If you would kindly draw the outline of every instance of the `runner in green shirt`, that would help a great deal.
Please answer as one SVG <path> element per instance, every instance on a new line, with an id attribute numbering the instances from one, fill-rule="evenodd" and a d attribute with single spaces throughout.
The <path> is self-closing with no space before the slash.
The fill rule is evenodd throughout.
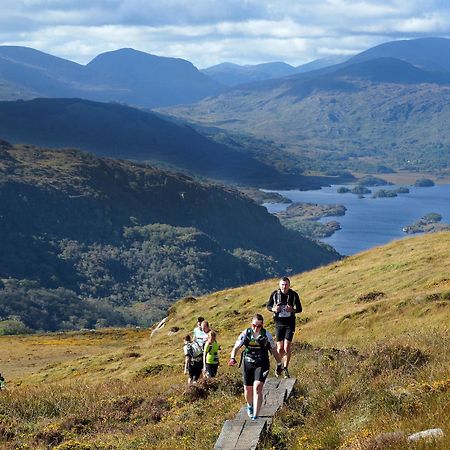
<path id="1" fill-rule="evenodd" d="M 203 357 L 204 364 L 204 368 L 205 374 L 207 378 L 211 377 L 215 377 L 217 373 L 219 362 L 219 357 L 218 353 L 220 348 L 218 343 L 216 339 L 216 333 L 213 329 L 208 333 L 208 337 L 204 349 L 204 359 Z"/>

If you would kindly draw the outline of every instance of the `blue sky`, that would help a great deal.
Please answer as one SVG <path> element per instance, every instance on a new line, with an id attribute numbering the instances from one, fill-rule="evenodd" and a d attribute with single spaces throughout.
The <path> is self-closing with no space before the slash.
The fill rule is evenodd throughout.
<path id="1" fill-rule="evenodd" d="M 446 0 L 367 0 L 363 1 L 345 0 L 87 0 L 0 0 L 0 45 L 20 45 L 30 47 L 84 64 L 100 53 L 127 47 L 158 55 L 183 58 L 202 68 L 226 61 L 241 64 L 254 64 L 272 61 L 284 61 L 295 66 L 326 56 L 353 54 L 387 41 L 430 36 L 450 37 L 450 2 Z"/>

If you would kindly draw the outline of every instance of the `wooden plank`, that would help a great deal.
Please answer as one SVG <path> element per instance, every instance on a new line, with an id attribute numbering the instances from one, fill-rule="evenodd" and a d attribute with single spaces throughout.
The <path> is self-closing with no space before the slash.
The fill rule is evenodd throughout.
<path id="1" fill-rule="evenodd" d="M 266 428 L 267 424 L 265 419 L 259 419 L 252 421 L 246 421 L 238 440 L 234 448 L 236 450 L 255 450 L 259 442 L 261 434 L 263 433 Z"/>
<path id="2" fill-rule="evenodd" d="M 215 444 L 214 450 L 230 450 L 234 449 L 237 443 L 240 436 L 245 423 L 245 421 L 239 420 L 226 420 L 222 428 L 222 430 Z"/>
<path id="3" fill-rule="evenodd" d="M 250 419 L 247 413 L 247 407 L 245 404 L 239 411 L 236 416 L 235 419 L 238 420 L 248 420 Z"/>
<path id="4" fill-rule="evenodd" d="M 295 379 L 297 378 L 289 378 L 287 379 L 283 379 L 282 381 L 282 385 L 286 390 L 286 400 L 291 395 L 292 391 L 297 380 Z"/>
<path id="5" fill-rule="evenodd" d="M 225 421 L 220 435 L 214 447 L 214 450 L 256 450 L 258 444 L 262 433 L 268 431 L 272 423 L 272 418 L 283 405 L 284 401 L 289 397 L 292 392 L 296 379 L 268 378 L 264 386 L 263 393 L 263 401 L 260 413 L 258 419 L 254 420 L 250 420 L 247 414 L 247 409 L 245 404 L 237 414 L 235 420 L 229 420 Z"/>
<path id="6" fill-rule="evenodd" d="M 282 380 L 283 379 L 275 378 L 267 378 L 265 383 L 263 391 L 267 391 L 278 388 L 280 383 Z"/>
<path id="7" fill-rule="evenodd" d="M 278 389 L 266 393 L 266 394 L 263 399 L 264 404 L 283 404 L 286 394 L 286 390 L 284 389 Z"/>

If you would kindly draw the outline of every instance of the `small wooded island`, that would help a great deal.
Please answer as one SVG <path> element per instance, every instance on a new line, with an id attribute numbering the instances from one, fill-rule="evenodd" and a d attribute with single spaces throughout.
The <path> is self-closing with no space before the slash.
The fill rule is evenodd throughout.
<path id="1" fill-rule="evenodd" d="M 343 216 L 346 212 L 346 207 L 338 204 L 333 205 L 309 203 L 299 203 L 292 203 L 286 210 L 275 214 L 283 225 L 288 228 L 293 229 L 308 237 L 315 239 L 327 237 L 331 236 L 337 230 L 341 229 L 339 222 L 333 220 L 326 223 L 318 222 L 319 218 L 333 216 Z"/>
<path id="2" fill-rule="evenodd" d="M 412 234 L 416 233 L 435 232 L 439 231 L 450 230 L 450 224 L 445 223 L 441 223 L 442 217 L 440 214 L 432 212 L 424 215 L 423 217 L 414 223 L 405 227 L 402 229 L 405 233 Z"/>

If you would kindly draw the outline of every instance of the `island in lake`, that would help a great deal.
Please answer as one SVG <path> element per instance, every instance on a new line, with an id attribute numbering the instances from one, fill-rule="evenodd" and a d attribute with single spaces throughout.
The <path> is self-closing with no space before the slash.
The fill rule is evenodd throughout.
<path id="1" fill-rule="evenodd" d="M 336 216 L 341 216 L 345 215 L 346 207 L 342 205 L 333 205 L 309 203 L 292 203 L 286 210 L 275 214 L 279 219 L 284 227 L 297 231 L 304 235 L 313 239 L 318 239 L 331 236 L 336 231 L 341 229 L 339 222 L 334 220 L 324 223 L 318 221 L 321 217 Z"/>
<path id="2" fill-rule="evenodd" d="M 432 212 L 424 215 L 423 217 L 414 223 L 403 228 L 402 230 L 406 233 L 410 234 L 419 233 L 427 233 L 448 230 L 450 230 L 450 224 L 445 223 L 441 223 L 442 217 L 440 214 Z"/>

